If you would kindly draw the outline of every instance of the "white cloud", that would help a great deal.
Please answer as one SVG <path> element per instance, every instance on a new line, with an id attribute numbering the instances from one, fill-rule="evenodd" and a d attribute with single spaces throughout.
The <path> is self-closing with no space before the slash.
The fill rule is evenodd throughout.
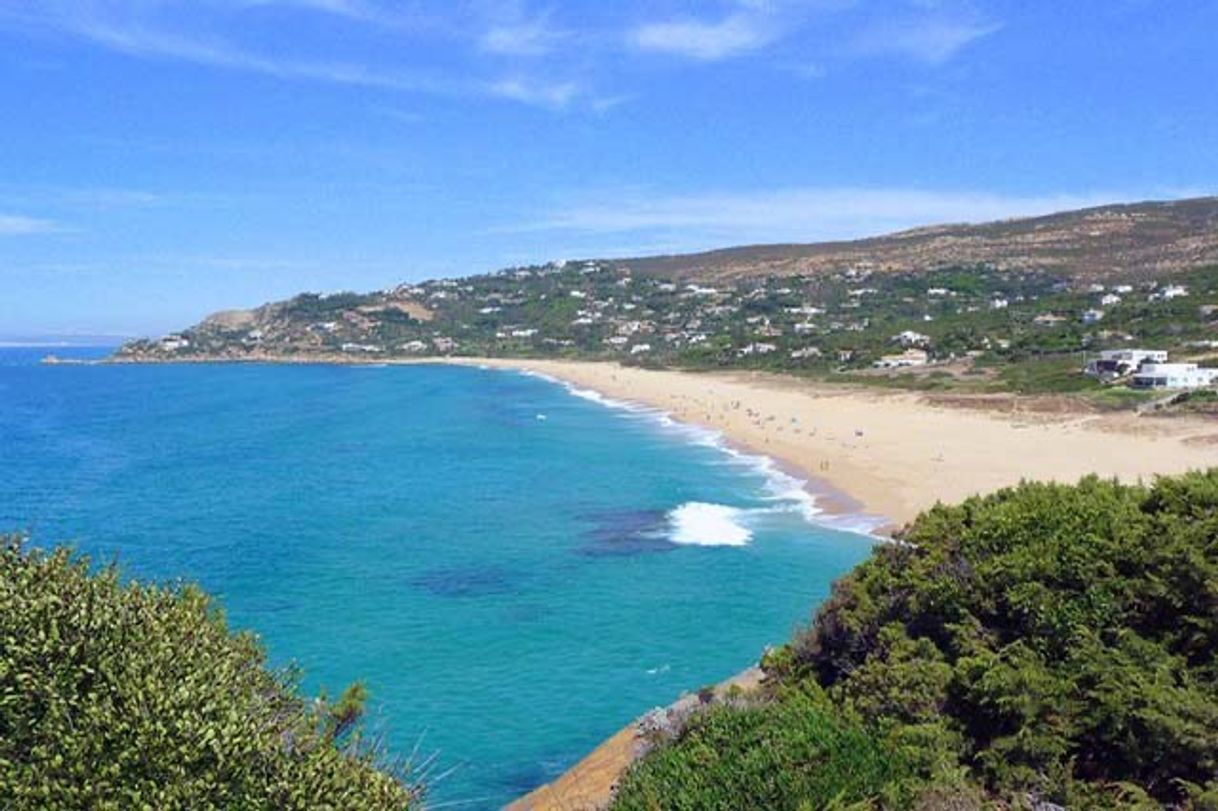
<path id="1" fill-rule="evenodd" d="M 908 189 L 807 187 L 763 192 L 733 192 L 672 196 L 653 196 L 641 193 L 601 195 L 605 203 L 575 204 L 545 214 L 533 222 L 501 230 L 513 233 L 561 232 L 576 235 L 630 234 L 649 241 L 661 237 L 679 240 L 685 250 L 725 245 L 853 239 L 937 223 L 986 221 L 1021 216 L 1032 216 L 1132 199 L 1129 195 L 1103 193 L 1087 194 L 1008 195 L 969 191 L 947 191 Z"/>
<path id="2" fill-rule="evenodd" d="M 574 81 L 545 83 L 520 79 L 490 80 L 416 72 L 394 67 L 379 67 L 353 62 L 303 61 L 277 57 L 267 57 L 236 47 L 225 41 L 187 36 L 129 20 L 114 22 L 90 13 L 53 12 L 22 20 L 81 38 L 98 46 L 134 57 L 171 60 L 217 68 L 259 74 L 285 80 L 296 80 L 379 89 L 394 92 L 418 93 L 454 97 L 484 97 L 504 99 L 552 109 L 564 108 L 581 93 L 581 88 Z M 342 2 L 299 0 L 307 5 L 335 11 L 350 5 Z"/>
<path id="3" fill-rule="evenodd" d="M 758 49 L 770 43 L 776 36 L 776 31 L 756 15 L 736 13 L 714 23 L 689 19 L 651 23 L 636 28 L 630 35 L 630 41 L 636 48 L 679 56 L 701 61 L 716 61 Z"/>
<path id="4" fill-rule="evenodd" d="M 233 47 L 223 42 L 202 40 L 147 28 L 136 24 L 116 25 L 93 19 L 67 20 L 66 28 L 72 33 L 100 46 L 136 57 L 170 59 L 214 67 L 258 73 L 282 79 L 296 79 L 379 88 L 390 90 L 443 93 L 459 92 L 461 86 L 450 81 L 400 72 L 381 71 L 363 65 L 337 62 L 326 63 L 262 57 Z"/>
<path id="5" fill-rule="evenodd" d="M 487 89 L 491 95 L 532 105 L 558 109 L 565 107 L 583 93 L 577 82 L 548 82 L 534 81 L 517 77 L 504 79 L 488 84 Z"/>
<path id="6" fill-rule="evenodd" d="M 486 31 L 479 39 L 479 46 L 482 51 L 501 55 L 535 57 L 547 55 L 567 37 L 567 33 L 552 29 L 545 18 L 538 18 L 530 21 L 516 24 L 495 26 Z"/>
<path id="7" fill-rule="evenodd" d="M 60 226 L 54 222 L 49 220 L 18 215 L 0 214 L 0 236 L 19 236 L 54 232 L 61 230 Z"/>
<path id="8" fill-rule="evenodd" d="M 971 18 L 957 19 L 946 17 L 928 17 L 886 21 L 862 32 L 855 42 L 855 50 L 862 55 L 900 55 L 930 64 L 940 64 L 947 61 L 973 42 L 995 33 L 1001 29 L 1001 24 Z"/>
<path id="9" fill-rule="evenodd" d="M 395 29 L 407 29 L 428 27 L 434 23 L 434 19 L 423 16 L 416 7 L 407 12 L 399 12 L 389 11 L 376 4 L 357 0 L 233 0 L 247 7 L 274 7 L 297 8 L 327 14 L 370 25 Z"/>

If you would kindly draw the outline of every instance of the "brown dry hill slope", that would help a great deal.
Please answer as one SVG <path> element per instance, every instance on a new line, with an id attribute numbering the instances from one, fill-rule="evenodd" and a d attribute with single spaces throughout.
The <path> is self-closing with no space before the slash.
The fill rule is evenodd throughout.
<path id="1" fill-rule="evenodd" d="M 1218 261 L 1218 196 L 1175 201 L 1123 204 L 980 224 L 939 225 L 848 242 L 747 246 L 695 254 L 622 260 L 616 264 L 644 274 L 704 280 L 730 279 L 753 276 L 809 274 L 852 267 L 884 271 L 915 271 L 953 265 L 985 264 L 1001 269 L 1031 269 L 1060 270 L 1072 277 L 1086 279 L 1133 275 L 1146 279 Z"/>

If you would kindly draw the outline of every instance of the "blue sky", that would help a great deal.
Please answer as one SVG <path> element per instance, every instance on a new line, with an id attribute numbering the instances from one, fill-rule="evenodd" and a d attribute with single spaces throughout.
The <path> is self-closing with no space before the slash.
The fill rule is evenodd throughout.
<path id="1" fill-rule="evenodd" d="M 758 242 L 846 238 L 934 222 L 984 220 L 1112 201 L 1211 194 L 1218 186 L 1218 57 L 1213 50 L 1218 4 L 1209 0 L 888 0 L 638 0 L 547 2 L 491 0 L 0 0 L 0 336 L 88 332 L 156 335 L 220 308 L 253 305 L 304 290 L 375 289 L 403 280 L 462 274 L 557 258 L 636 255 Z"/>

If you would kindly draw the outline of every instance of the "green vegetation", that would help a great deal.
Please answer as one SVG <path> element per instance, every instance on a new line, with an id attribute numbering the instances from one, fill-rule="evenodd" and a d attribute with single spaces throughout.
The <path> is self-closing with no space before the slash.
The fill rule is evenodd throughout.
<path id="1" fill-rule="evenodd" d="M 404 809 L 413 804 L 419 792 L 397 776 L 377 769 L 374 756 L 358 730 L 365 695 L 361 686 L 350 687 L 337 702 L 305 700 L 298 694 L 296 674 L 268 671 L 263 650 L 250 634 L 230 634 L 222 617 L 199 589 L 123 584 L 113 567 L 91 573 L 88 561 L 61 549 L 50 554 L 26 549 L 19 538 L 0 538 L 0 781 L 0 805 L 8 809 Z"/>
<path id="2" fill-rule="evenodd" d="M 953 507 L 936 506 L 838 584 L 810 627 L 764 659 L 768 687 L 750 703 L 724 706 L 691 724 L 674 743 L 662 744 L 626 777 L 618 808 L 1032 808 L 1049 802 L 1077 808 L 1160 807 L 1218 809 L 1218 470 L 1161 480 L 1149 488 L 1087 478 L 1077 485 L 1027 484 Z"/>
<path id="3" fill-rule="evenodd" d="M 1073 279 L 1068 271 L 1000 270 L 983 265 L 900 272 L 850 269 L 806 275 L 755 277 L 699 282 L 634 272 L 628 263 L 587 261 L 522 268 L 456 280 L 431 281 L 368 294 L 304 295 L 254 311 L 247 322 L 206 322 L 165 342 L 139 341 L 126 346 L 121 355 L 139 358 L 338 356 L 364 360 L 426 356 L 547 357 L 610 360 L 649 366 L 694 369 L 751 369 L 910 389 L 1029 393 L 1097 394 L 1104 387 L 1081 373 L 1086 353 L 1141 345 L 1170 351 L 1175 358 L 1197 357 L 1218 346 L 1218 267 L 1208 267 L 1151 279 L 1115 276 L 1102 283 Z M 924 351 L 931 365 L 915 371 L 872 368 L 879 360 L 906 350 Z"/>
<path id="4" fill-rule="evenodd" d="M 796 692 L 785 701 L 736 707 L 717 706 L 693 717 L 680 746 L 660 748 L 633 772 L 615 807 L 621 811 L 646 811 L 659 808 L 692 811 L 719 808 L 792 808 L 792 797 L 816 807 L 842 807 L 880 796 L 897 805 L 906 798 L 900 782 L 912 773 L 900 755 L 890 751 L 859 726 L 839 719 L 822 698 Z"/>
<path id="5" fill-rule="evenodd" d="M 1218 391 L 1207 389 L 1184 392 L 1172 407 L 1171 411 L 1212 415 L 1218 412 Z"/>

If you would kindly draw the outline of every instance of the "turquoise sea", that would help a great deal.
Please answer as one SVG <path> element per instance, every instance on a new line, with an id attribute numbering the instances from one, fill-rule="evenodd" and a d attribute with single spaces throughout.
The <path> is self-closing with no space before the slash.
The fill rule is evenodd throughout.
<path id="1" fill-rule="evenodd" d="M 0 349 L 0 531 L 26 530 L 41 547 L 66 541 L 141 578 L 195 580 L 220 598 L 232 625 L 258 631 L 276 663 L 299 662 L 310 690 L 365 680 L 373 697 L 371 725 L 399 756 L 417 750 L 453 772 L 433 787 L 432 802 L 466 808 L 493 808 L 553 777 L 630 719 L 687 691 L 724 678 L 755 662 L 764 645 L 783 641 L 827 594 L 831 582 L 870 553 L 869 537 L 817 524 L 814 506 L 797 483 L 763 460 L 730 452 L 712 435 L 539 378 L 505 371 L 442 367 L 228 366 L 39 366 L 44 349 Z M 99 357 L 100 350 L 55 350 L 60 356 Z"/>

